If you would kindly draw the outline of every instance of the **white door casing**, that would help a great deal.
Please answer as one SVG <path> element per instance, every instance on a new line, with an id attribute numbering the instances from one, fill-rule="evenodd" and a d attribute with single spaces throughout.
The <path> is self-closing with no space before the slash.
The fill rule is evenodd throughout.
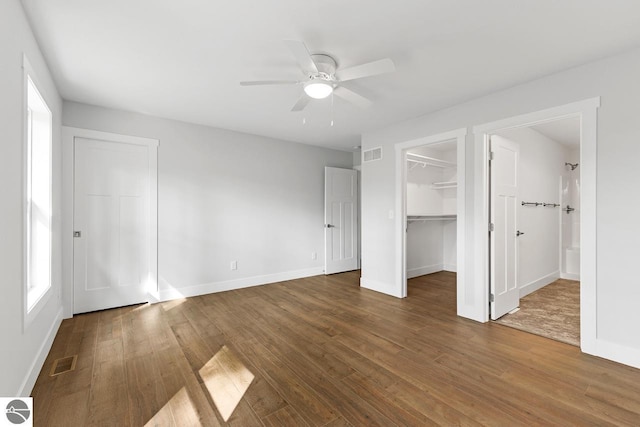
<path id="1" fill-rule="evenodd" d="M 357 170 L 325 167 L 325 275 L 358 269 L 358 245 L 357 241 L 358 223 L 358 199 Z"/>
<path id="2" fill-rule="evenodd" d="M 505 138 L 492 134 L 490 142 L 490 149 L 492 154 L 490 166 L 490 221 L 494 229 L 490 233 L 490 263 L 491 293 L 493 297 L 491 304 L 491 318 L 495 320 L 519 306 L 519 290 L 517 284 L 517 200 L 518 178 L 519 145 Z"/>
<path id="3" fill-rule="evenodd" d="M 74 314 L 145 302 L 149 299 L 148 292 L 155 276 L 151 263 L 152 250 L 150 242 L 152 233 L 151 214 L 150 146 L 82 138 L 74 138 L 74 237 L 73 246 Z"/>

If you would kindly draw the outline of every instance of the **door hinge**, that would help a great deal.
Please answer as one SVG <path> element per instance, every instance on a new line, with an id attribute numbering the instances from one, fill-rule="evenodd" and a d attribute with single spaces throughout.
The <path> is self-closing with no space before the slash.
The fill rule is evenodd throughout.
<path id="1" fill-rule="evenodd" d="M 488 157 L 489 161 L 490 161 L 494 160 L 494 152 L 490 151 Z"/>
<path id="2" fill-rule="evenodd" d="M 495 301 L 495 297 L 493 293 L 491 293 L 490 296 L 490 302 L 494 303 L 493 302 Z"/>
<path id="3" fill-rule="evenodd" d="M 495 227 L 494 228 L 494 224 L 493 223 L 489 223 L 489 232 L 493 232 Z"/>

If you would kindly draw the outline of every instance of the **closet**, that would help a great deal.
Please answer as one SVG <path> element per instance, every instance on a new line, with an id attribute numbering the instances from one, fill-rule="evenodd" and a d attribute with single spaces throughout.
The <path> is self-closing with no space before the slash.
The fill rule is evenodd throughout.
<path id="1" fill-rule="evenodd" d="M 444 270 L 455 272 L 457 264 L 456 247 L 457 180 L 456 149 L 456 140 L 421 147 L 409 150 L 406 155 L 407 171 L 406 201 L 407 223 L 407 279 Z"/>

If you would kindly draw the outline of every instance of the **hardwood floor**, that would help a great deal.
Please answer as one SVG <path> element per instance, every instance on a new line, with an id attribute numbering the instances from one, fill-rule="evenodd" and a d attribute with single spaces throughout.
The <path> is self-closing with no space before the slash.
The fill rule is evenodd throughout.
<path id="1" fill-rule="evenodd" d="M 578 348 L 493 323 L 481 324 L 455 316 L 455 274 L 443 272 L 410 280 L 409 297 L 401 300 L 359 288 L 357 271 L 325 277 L 321 276 L 158 304 L 129 307 L 81 315 L 63 322 L 33 392 L 35 425 L 70 426 L 102 425 L 125 426 L 162 425 L 314 426 L 539 425 L 640 425 L 640 370 L 582 354 Z M 55 359 L 78 354 L 76 370 L 52 377 L 48 376 Z"/>

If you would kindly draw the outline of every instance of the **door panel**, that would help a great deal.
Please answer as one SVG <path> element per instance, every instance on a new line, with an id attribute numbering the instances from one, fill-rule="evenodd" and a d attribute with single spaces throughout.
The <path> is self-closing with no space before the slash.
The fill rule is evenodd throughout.
<path id="1" fill-rule="evenodd" d="M 74 240 L 74 314 L 139 303 L 147 301 L 147 288 L 150 275 L 150 189 L 149 148 L 143 145 L 110 142 L 80 138 L 74 140 L 75 157 L 74 170 L 74 231 L 81 232 Z"/>
<path id="2" fill-rule="evenodd" d="M 348 169 L 325 167 L 325 274 L 330 274 L 358 269 L 357 241 L 357 226 L 358 222 L 357 213 L 357 171 Z"/>
<path id="3" fill-rule="evenodd" d="M 517 206 L 519 148 L 518 144 L 500 136 L 492 135 L 490 145 L 493 156 L 490 167 L 490 181 L 491 193 L 490 197 L 491 221 L 494 227 L 490 239 L 490 253 L 491 291 L 494 300 L 491 304 L 491 318 L 495 320 L 519 306 L 519 290 L 517 284 Z"/>

